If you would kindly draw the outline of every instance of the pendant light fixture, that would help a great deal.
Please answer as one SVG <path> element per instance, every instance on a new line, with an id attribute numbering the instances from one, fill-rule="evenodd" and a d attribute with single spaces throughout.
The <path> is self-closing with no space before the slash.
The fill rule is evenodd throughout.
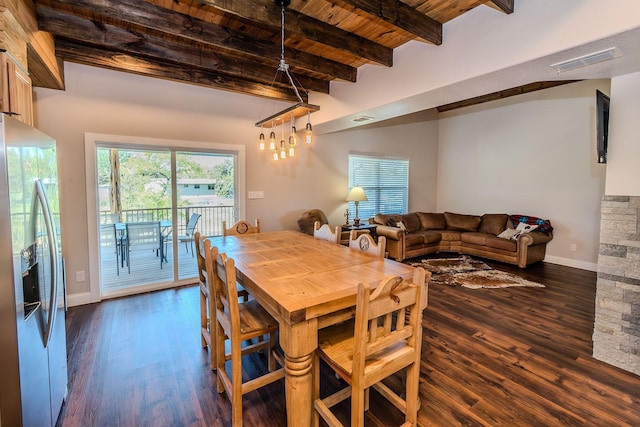
<path id="1" fill-rule="evenodd" d="M 281 57 L 276 72 L 275 83 L 279 73 L 286 75 L 288 81 L 292 87 L 299 102 L 255 123 L 255 127 L 261 127 L 261 132 L 259 136 L 259 147 L 260 151 L 266 151 L 264 128 L 271 128 L 269 140 L 269 149 L 272 153 L 274 160 L 295 156 L 297 148 L 297 131 L 295 125 L 295 120 L 300 117 L 307 116 L 307 123 L 305 129 L 304 140 L 306 144 L 311 144 L 313 139 L 312 132 L 312 127 L 310 119 L 310 114 L 320 109 L 320 106 L 307 103 L 303 99 L 298 88 L 295 83 L 285 59 L 285 8 L 290 4 L 290 0 L 275 0 L 275 4 L 281 8 Z M 284 125 L 289 122 L 291 123 L 290 134 L 287 145 L 284 138 Z M 279 145 L 276 142 L 276 138 L 274 128 L 282 125 L 282 138 Z M 301 91 L 307 92 L 301 87 Z"/>

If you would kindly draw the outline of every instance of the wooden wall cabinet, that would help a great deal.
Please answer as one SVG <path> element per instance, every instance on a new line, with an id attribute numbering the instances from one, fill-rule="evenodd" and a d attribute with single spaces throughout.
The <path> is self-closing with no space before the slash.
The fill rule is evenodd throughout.
<path id="1" fill-rule="evenodd" d="M 0 111 L 11 114 L 16 119 L 33 126 L 33 113 L 32 90 L 31 80 L 27 72 L 5 52 L 0 53 L 0 76 L 1 88 Z"/>

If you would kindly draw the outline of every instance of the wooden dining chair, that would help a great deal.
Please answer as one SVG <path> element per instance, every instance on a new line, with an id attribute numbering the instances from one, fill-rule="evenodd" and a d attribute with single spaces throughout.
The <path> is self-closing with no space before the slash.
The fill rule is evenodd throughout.
<path id="1" fill-rule="evenodd" d="M 218 253 L 217 247 L 212 247 L 206 254 L 206 264 L 210 280 L 215 284 L 215 309 L 217 346 L 217 384 L 219 393 L 226 392 L 232 407 L 232 426 L 242 426 L 242 396 L 261 387 L 283 378 L 284 372 L 282 356 L 276 351 L 276 336 L 279 327 L 277 321 L 255 300 L 239 303 L 236 285 L 236 273 L 233 259 Z M 259 350 L 267 350 L 269 373 L 242 383 L 242 356 Z M 225 356 L 225 338 L 230 339 L 230 356 Z M 230 362 L 230 376 L 225 366 L 228 358 Z M 261 341 L 252 339 L 265 336 L 269 338 Z M 276 360 L 281 367 L 276 370 Z"/>
<path id="2" fill-rule="evenodd" d="M 383 258 L 385 257 L 386 243 L 386 236 L 379 236 L 377 244 L 370 234 L 358 234 L 357 230 L 351 230 L 349 240 L 348 247 L 355 249 Z"/>
<path id="3" fill-rule="evenodd" d="M 244 220 L 239 220 L 233 225 L 228 229 L 226 225 L 226 221 L 223 221 L 223 236 L 236 235 L 242 235 L 247 234 L 260 233 L 260 219 L 255 219 L 255 225 L 252 225 L 248 222 Z"/>
<path id="4" fill-rule="evenodd" d="M 198 271 L 198 275 L 200 294 L 200 314 L 201 336 L 201 344 L 203 348 L 208 347 L 210 354 L 210 368 L 215 371 L 217 367 L 216 359 L 217 351 L 216 352 L 215 326 L 213 321 L 215 313 L 215 306 L 214 299 L 212 295 L 213 285 L 208 278 L 205 254 L 210 251 L 211 245 L 209 240 L 201 236 L 200 232 L 195 232 L 194 237 L 194 242 Z"/>
<path id="5" fill-rule="evenodd" d="M 318 220 L 314 224 L 313 234 L 314 238 L 328 241 L 339 244 L 340 242 L 340 226 L 336 226 L 333 230 L 328 224 L 321 224 Z"/>
<path id="6" fill-rule="evenodd" d="M 396 407 L 405 414 L 405 426 L 417 426 L 418 395 L 422 334 L 422 313 L 427 304 L 427 282 L 431 275 L 419 266 L 414 271 L 411 283 L 399 277 L 390 277 L 381 282 L 372 293 L 369 283 L 359 283 L 358 290 L 355 320 L 343 323 L 321 330 L 319 334 L 319 346 L 314 355 L 314 423 L 318 426 L 318 416 L 322 417 L 329 426 L 343 426 L 329 408 L 351 396 L 351 427 L 363 426 L 365 413 L 368 408 L 368 390 L 371 386 Z M 324 360 L 349 386 L 323 399 L 319 398 L 320 384 L 319 358 Z M 380 381 L 406 368 L 404 399 Z"/>

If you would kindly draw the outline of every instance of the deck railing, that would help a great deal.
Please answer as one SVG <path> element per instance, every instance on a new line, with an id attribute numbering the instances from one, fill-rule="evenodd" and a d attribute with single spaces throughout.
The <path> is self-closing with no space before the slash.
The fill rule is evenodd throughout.
<path id="1" fill-rule="evenodd" d="M 193 213 L 197 213 L 201 215 L 196 228 L 197 231 L 206 236 L 211 236 L 222 235 L 222 222 L 226 221 L 229 226 L 236 221 L 235 216 L 236 207 L 230 206 L 189 206 L 178 208 L 178 224 L 173 227 L 174 233 L 179 234 L 184 234 L 189 219 Z M 123 210 L 119 220 L 112 220 L 112 215 L 110 211 L 100 211 L 100 223 L 103 224 L 115 222 L 137 222 L 152 221 L 171 220 L 171 208 L 148 208 L 144 209 L 139 209 Z"/>

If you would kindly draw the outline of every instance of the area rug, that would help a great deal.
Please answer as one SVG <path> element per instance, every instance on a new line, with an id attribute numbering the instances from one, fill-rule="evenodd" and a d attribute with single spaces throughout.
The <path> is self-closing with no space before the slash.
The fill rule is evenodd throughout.
<path id="1" fill-rule="evenodd" d="M 436 284 L 442 284 L 450 286 L 459 286 L 472 289 L 489 288 L 524 287 L 546 287 L 542 284 L 524 279 L 514 274 L 493 269 L 485 263 L 467 256 L 461 256 L 454 258 L 424 259 L 405 260 L 405 263 L 414 266 L 421 266 L 432 273 L 431 279 L 431 283 Z"/>

